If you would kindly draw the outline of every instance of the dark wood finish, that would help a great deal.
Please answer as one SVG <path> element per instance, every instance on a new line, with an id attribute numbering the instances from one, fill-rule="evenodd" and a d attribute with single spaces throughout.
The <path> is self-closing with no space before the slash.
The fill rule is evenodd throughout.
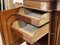
<path id="1" fill-rule="evenodd" d="M 56 45 L 60 45 L 60 11 L 57 12 L 58 18 L 58 24 L 57 35 Z"/>
<path id="2" fill-rule="evenodd" d="M 50 39 L 49 42 L 50 40 L 50 44 L 48 45 L 56 45 L 57 34 L 58 28 L 57 30 L 58 26 L 58 21 L 57 23 L 58 19 L 58 14 L 57 16 L 58 13 L 57 12 L 53 12 L 51 16 L 52 16 L 51 19 L 51 26 L 50 24 L 51 27 L 49 33 L 50 31 L 50 37 L 49 35 Z M 53 20 L 54 20 L 54 21 L 53 22 Z"/>
<path id="3" fill-rule="evenodd" d="M 57 7 L 57 0 L 53 0 L 55 1 L 50 3 L 52 4 L 51 7 L 53 11 L 51 12 L 50 23 L 50 29 L 49 33 L 50 31 L 49 35 L 50 39 L 49 37 L 49 43 L 50 41 L 49 45 L 58 45 L 58 43 L 60 40 L 58 38 L 59 36 L 58 37 L 59 33 L 58 35 L 59 31 L 60 28 L 59 27 L 60 22 L 59 21 L 60 18 L 59 13 L 60 12 L 56 11 Z M 58 39 L 59 41 L 56 40 Z"/>
<path id="4" fill-rule="evenodd" d="M 46 35 L 37 41 L 38 44 L 44 45 L 48 45 L 48 34 Z"/>
<path id="5" fill-rule="evenodd" d="M 59 12 L 59 22 L 58 26 L 59 24 L 58 31 L 59 29 L 58 33 L 59 31 L 58 37 L 59 35 L 58 40 L 58 45 L 60 45 L 60 10 Z"/>
<path id="6" fill-rule="evenodd" d="M 0 22 L 0 33 L 1 31 L 1 20 Z"/>
<path id="7" fill-rule="evenodd" d="M 0 33 L 1 31 L 1 18 L 0 20 Z M 0 14 L 1 16 L 1 11 Z"/>

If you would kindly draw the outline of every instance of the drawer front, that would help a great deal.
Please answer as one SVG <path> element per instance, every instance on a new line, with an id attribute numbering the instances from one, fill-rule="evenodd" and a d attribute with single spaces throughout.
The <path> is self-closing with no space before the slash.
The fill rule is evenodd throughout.
<path id="1" fill-rule="evenodd" d="M 35 1 L 44 2 L 42 1 L 46 2 L 46 0 L 23 0 L 26 1 Z"/>
<path id="2" fill-rule="evenodd" d="M 40 8 L 40 2 L 32 1 L 24 1 L 24 6 L 25 6 L 33 8 Z"/>
<path id="3" fill-rule="evenodd" d="M 24 23 L 20 23 L 21 21 L 18 23 L 18 21 L 14 22 L 12 26 L 12 28 L 19 32 L 22 36 L 19 37 L 23 38 L 23 40 L 24 40 L 28 42 L 31 44 L 35 43 L 37 41 L 43 37 L 44 36 L 49 32 L 49 24 L 44 25 L 43 27 L 40 27 L 40 28 L 36 27 L 32 25 L 31 26 L 27 26 L 25 25 L 24 27 L 21 28 L 21 25 L 23 25 L 25 22 Z M 28 24 L 27 22 L 26 24 Z M 32 32 L 33 29 L 33 32 Z M 22 24 L 20 25 L 20 24 Z M 30 24 L 29 24 L 30 25 Z M 33 27 L 33 28 L 32 28 Z M 30 29 L 31 28 L 31 29 Z"/>
<path id="4" fill-rule="evenodd" d="M 50 2 L 46 2 L 34 1 L 24 1 L 24 7 L 35 9 L 47 11 L 48 11 L 52 10 L 50 9 L 51 7 L 50 6 Z"/>
<path id="5" fill-rule="evenodd" d="M 27 1 L 37 1 L 44 2 L 48 2 L 49 1 L 50 3 L 50 0 L 24 0 Z"/>

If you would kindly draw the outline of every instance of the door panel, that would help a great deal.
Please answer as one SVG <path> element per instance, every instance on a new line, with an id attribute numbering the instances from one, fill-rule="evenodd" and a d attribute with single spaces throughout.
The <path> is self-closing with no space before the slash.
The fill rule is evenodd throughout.
<path id="1" fill-rule="evenodd" d="M 17 11 L 18 13 L 19 8 L 15 9 L 13 9 L 5 11 L 1 11 L 1 16 L 0 14 L 2 28 L 2 33 L 4 45 L 13 45 L 17 44 L 20 45 L 18 44 L 24 41 L 17 35 L 17 32 L 13 31 L 15 30 L 11 28 L 11 26 L 16 19 L 17 21 L 16 16 Z"/>

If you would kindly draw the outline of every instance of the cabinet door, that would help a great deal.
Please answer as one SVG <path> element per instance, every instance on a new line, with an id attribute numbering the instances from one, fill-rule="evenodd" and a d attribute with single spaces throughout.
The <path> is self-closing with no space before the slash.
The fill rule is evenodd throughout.
<path id="1" fill-rule="evenodd" d="M 16 13 L 18 12 L 19 8 L 17 8 L 13 9 L 4 11 L 1 11 L 0 15 L 1 14 L 0 16 L 1 20 L 2 32 L 3 39 L 4 45 L 17 45 L 17 44 L 20 45 L 18 44 L 22 42 L 21 38 L 16 34 L 19 32 L 13 31 L 15 30 L 11 28 L 12 23 L 16 20 L 17 20 L 16 17 Z M 17 42 L 18 43 L 16 43 L 16 42 Z"/>

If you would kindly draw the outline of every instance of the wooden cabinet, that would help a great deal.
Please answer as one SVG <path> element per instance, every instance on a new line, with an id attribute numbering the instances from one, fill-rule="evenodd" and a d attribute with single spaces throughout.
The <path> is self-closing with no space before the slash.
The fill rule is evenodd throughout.
<path id="1" fill-rule="evenodd" d="M 11 27 L 13 23 L 14 22 L 19 19 L 16 18 L 17 13 L 20 8 L 17 8 L 15 9 L 4 11 L 3 10 L 0 14 L 2 15 L 0 15 L 2 28 L 2 31 L 4 38 L 3 38 L 5 43 L 4 44 L 8 45 L 13 44 L 11 45 L 15 44 L 13 45 L 17 44 L 21 44 L 20 43 L 25 41 L 19 37 L 23 36 L 22 35 L 19 31 L 15 31 L 17 30 L 11 28 Z M 55 38 L 51 38 L 51 41 L 53 41 L 53 43 L 51 42 L 50 44 L 52 45 L 54 43 L 53 39 L 55 39 L 56 41 L 56 44 L 60 45 L 59 40 L 60 42 L 59 38 L 60 32 L 59 33 L 60 29 L 60 19 L 59 21 L 60 17 L 60 12 L 56 13 L 59 14 L 58 17 L 58 27 L 57 32 L 53 32 L 57 34 L 57 37 L 55 34 L 56 38 L 56 39 Z M 15 27 L 14 25 L 13 27 Z M 53 36 L 52 34 L 51 36 Z M 12 12 L 13 12 L 13 13 L 12 14 Z M 16 24 L 15 23 L 15 25 L 16 25 Z M 16 27 L 16 29 L 17 29 L 17 28 Z M 52 33 L 52 32 L 51 31 L 51 33 Z M 49 40 L 49 39 L 48 38 L 48 40 Z M 42 42 L 43 42 L 43 41 L 42 40 Z M 17 43 L 16 44 L 16 42 L 17 42 Z M 48 43 L 48 42 L 47 41 L 47 43 Z"/>
<path id="2" fill-rule="evenodd" d="M 38 4 L 36 2 L 32 2 L 33 4 L 34 5 L 37 4 L 36 7 L 34 8 L 35 7 L 30 4 L 30 1 L 29 4 L 27 4 L 25 3 L 26 5 L 30 5 L 31 7 L 25 7 L 23 6 L 23 8 L 25 8 L 26 10 L 22 9 L 22 10 L 20 10 L 22 7 L 19 7 L 14 9 L 10 9 L 10 10 L 2 11 L 0 12 L 1 15 L 0 15 L 0 19 L 1 19 L 1 29 L 2 29 L 3 42 L 4 42 L 4 45 L 20 45 L 23 42 L 25 41 L 28 42 L 28 45 L 38 45 L 41 44 L 41 45 L 48 45 L 49 44 L 49 45 L 60 45 L 59 41 L 60 42 L 60 39 L 59 39 L 60 38 L 60 12 L 58 11 L 53 10 L 52 12 L 49 12 L 50 13 L 50 23 L 47 23 L 39 27 L 36 26 L 37 23 L 36 22 L 39 22 L 40 18 L 36 18 L 36 17 L 34 17 L 35 14 L 31 16 L 31 15 L 27 16 L 26 10 L 27 10 L 28 14 L 31 14 L 31 11 L 28 9 L 27 8 L 30 8 L 31 10 L 37 11 L 37 9 L 35 9 L 35 8 L 40 7 L 39 5 L 40 5 L 40 3 L 38 3 Z M 41 16 L 44 17 L 44 19 L 48 19 L 48 21 L 47 22 L 49 22 L 49 18 L 48 18 L 49 16 L 46 17 L 45 16 Z M 47 14 L 47 11 L 43 11 L 44 13 L 42 15 Z M 30 20 L 31 21 L 31 19 L 35 19 L 32 21 L 33 25 L 31 24 Z M 42 22 L 45 22 L 42 17 L 42 19 L 43 21 Z M 47 34 L 47 37 L 45 38 L 46 35 Z M 27 22 L 30 22 L 30 23 L 27 23 Z M 33 21 L 35 20 L 36 22 Z M 32 9 L 31 7 L 33 7 Z M 26 23 L 25 21 L 27 21 Z M 51 25 L 49 26 L 49 24 Z M 33 16 L 33 17 L 32 17 Z M 27 20 L 28 20 L 28 21 Z M 37 20 L 38 20 L 38 21 Z M 39 24 L 39 23 L 38 23 Z M 45 40 L 46 40 L 46 41 Z"/>
<path id="3" fill-rule="evenodd" d="M 33 28 L 32 32 L 33 31 L 33 33 L 29 32 L 29 35 L 28 34 L 27 35 L 25 35 L 27 33 L 25 32 L 25 34 L 24 34 L 24 32 L 23 33 L 22 32 L 20 33 L 18 28 L 16 28 L 17 26 L 15 27 L 16 24 L 14 23 L 15 21 L 19 20 L 16 16 L 19 15 L 17 14 L 20 8 L 20 7 L 19 8 L 11 9 L 11 10 L 7 10 L 7 11 L 1 11 L 0 19 L 1 18 L 1 26 L 2 26 L 2 32 L 4 37 L 3 40 L 4 41 L 4 45 L 10 45 L 11 44 L 11 45 L 16 45 L 16 44 L 20 45 L 20 43 L 24 42 L 24 41 L 26 41 L 30 43 L 30 45 L 36 42 L 37 40 L 39 40 L 40 38 L 44 37 L 49 31 L 48 31 L 49 30 L 49 26 L 48 26 L 49 24 L 46 25 L 40 28 L 39 27 L 36 27 L 32 25 L 27 24 L 27 26 L 25 26 L 26 28 L 23 28 L 24 29 L 28 28 L 28 31 L 29 31 L 29 29 L 31 27 L 31 28 Z M 22 23 L 21 26 L 26 25 Z M 17 23 L 17 25 L 20 25 Z M 35 30 L 34 32 L 33 30 Z M 24 36 L 24 38 L 22 36 Z M 49 43 L 47 42 L 47 44 Z M 36 34 L 33 34 L 36 33 Z M 27 37 L 30 36 L 30 37 Z M 21 29 L 21 28 L 19 27 Z M 35 29 L 35 28 L 37 28 Z M 40 32 L 38 33 L 38 32 Z M 34 35 L 36 35 L 34 36 Z M 36 37 L 36 36 L 38 36 Z M 13 12 L 13 13 L 12 13 Z M 29 27 L 30 26 L 30 27 Z M 32 26 L 32 27 L 31 26 Z M 15 28 L 16 28 L 16 29 Z M 31 30 L 31 29 L 30 29 Z M 24 31 L 24 30 L 23 30 Z M 23 34 L 23 35 L 22 35 Z M 31 37 L 31 38 L 30 38 Z M 47 40 L 46 40 L 47 41 Z M 44 43 L 44 42 L 43 43 Z"/>
<path id="4" fill-rule="evenodd" d="M 18 45 L 19 44 L 22 42 L 19 41 L 23 41 L 17 34 L 17 32 L 12 29 L 11 30 L 11 25 L 16 19 L 17 21 L 15 14 L 16 16 L 16 14 L 19 9 L 19 8 L 15 9 L 5 11 L 1 11 L 1 16 L 0 14 L 2 28 L 2 32 L 4 37 L 3 38 L 4 45 L 11 45 L 9 44 L 13 45 L 15 43 L 16 45 L 16 41 Z M 13 13 L 12 14 L 12 12 L 13 12 Z M 18 43 L 18 42 L 19 42 L 20 43 Z"/>

